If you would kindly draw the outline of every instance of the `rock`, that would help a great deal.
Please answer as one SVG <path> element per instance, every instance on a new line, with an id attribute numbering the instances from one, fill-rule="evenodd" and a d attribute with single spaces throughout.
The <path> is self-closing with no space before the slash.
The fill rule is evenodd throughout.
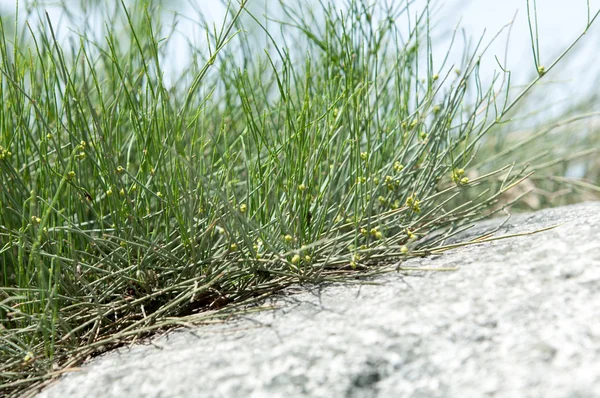
<path id="1" fill-rule="evenodd" d="M 69 374 L 37 396 L 41 398 L 100 397 L 352 397 L 600 397 L 600 203 L 586 203 L 515 216 L 496 235 L 511 234 L 535 230 L 557 224 L 562 226 L 542 233 L 459 248 L 435 257 L 409 260 L 405 265 L 433 267 L 460 267 L 459 271 L 384 275 L 371 280 L 377 284 L 340 284 L 314 287 L 299 294 L 279 295 L 268 301 L 281 309 L 242 316 L 224 324 L 177 330 L 155 340 L 152 345 L 141 345 L 112 352 L 91 361 L 80 372 Z M 498 225 L 500 220 L 478 223 L 467 235 L 476 236 Z"/>

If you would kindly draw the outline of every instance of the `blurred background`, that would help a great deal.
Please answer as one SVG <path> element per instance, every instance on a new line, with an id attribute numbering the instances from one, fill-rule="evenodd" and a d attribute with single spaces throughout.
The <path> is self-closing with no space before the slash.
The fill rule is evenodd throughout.
<path id="1" fill-rule="evenodd" d="M 432 19 L 436 24 L 434 31 L 434 57 L 444 57 L 454 30 L 459 29 L 459 38 L 452 53 L 459 58 L 464 48 L 463 35 L 472 42 L 482 37 L 486 43 L 511 22 L 510 37 L 506 28 L 489 48 L 487 57 L 482 58 L 482 76 L 489 81 L 498 67 L 493 55 L 504 61 L 507 47 L 507 67 L 513 71 L 513 84 L 522 84 L 535 75 L 527 16 L 527 0 L 480 1 L 470 0 L 435 0 L 429 2 L 432 10 Z M 179 72 L 190 62 L 187 43 L 191 40 L 198 44 L 204 40 L 205 34 L 197 24 L 201 18 L 209 24 L 221 24 L 227 12 L 228 0 L 154 0 L 145 3 L 153 3 L 162 15 L 165 26 L 177 19 L 175 31 L 165 28 L 170 34 L 169 41 L 170 61 L 163 64 L 168 68 L 167 75 Z M 63 39 L 84 27 L 88 35 L 94 34 L 101 38 L 104 34 L 105 12 L 115 11 L 120 8 L 120 1 L 114 1 L 109 7 L 103 0 L 19 0 L 20 20 L 35 24 L 42 11 L 46 11 Z M 600 8 L 600 0 L 543 0 L 537 2 L 537 8 L 541 58 L 549 63 L 582 31 L 588 18 L 587 7 L 588 2 L 592 14 Z M 595 90 L 596 85 L 591 83 L 597 76 L 593 53 L 600 43 L 600 27 L 593 26 L 587 37 L 568 58 L 569 66 L 562 66 L 560 75 L 544 84 L 552 86 L 552 100 L 557 105 L 574 96 L 578 98 Z M 277 20 L 286 19 L 281 13 L 280 0 L 250 0 L 247 8 L 268 27 L 271 22 L 264 16 Z M 17 0 L 0 0 L 0 12 L 7 27 L 13 22 Z M 415 14 L 427 4 L 427 0 L 414 0 L 411 4 Z M 257 26 L 246 24 L 247 34 L 262 35 Z M 303 8 L 309 10 L 318 2 L 313 0 L 301 0 Z M 405 0 L 372 0 L 378 4 L 392 5 Z M 332 0 L 341 10 L 348 6 L 349 0 Z M 133 0 L 124 0 L 125 5 L 133 4 Z M 235 10 L 238 0 L 230 3 Z M 65 15 L 65 8 L 73 15 Z M 263 44 L 268 48 L 268 42 L 265 38 Z M 79 26 L 74 26 L 75 21 L 79 21 Z M 532 0 L 530 4 L 532 10 L 534 5 Z"/>

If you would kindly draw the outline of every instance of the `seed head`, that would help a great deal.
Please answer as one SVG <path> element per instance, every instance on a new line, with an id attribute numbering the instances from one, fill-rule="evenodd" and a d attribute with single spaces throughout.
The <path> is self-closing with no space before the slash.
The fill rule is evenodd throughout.
<path id="1" fill-rule="evenodd" d="M 415 212 L 418 213 L 421 211 L 420 205 L 420 201 L 421 200 L 417 199 L 416 194 L 412 193 L 414 194 L 412 195 L 406 199 L 406 205 Z"/>
<path id="2" fill-rule="evenodd" d="M 32 361 L 35 357 L 35 355 L 30 351 L 28 351 L 24 357 L 23 360 L 24 363 L 28 363 Z"/>
<path id="3" fill-rule="evenodd" d="M 541 64 L 538 68 L 538 73 L 541 77 L 542 76 L 546 73 L 545 67 L 542 65 Z"/>

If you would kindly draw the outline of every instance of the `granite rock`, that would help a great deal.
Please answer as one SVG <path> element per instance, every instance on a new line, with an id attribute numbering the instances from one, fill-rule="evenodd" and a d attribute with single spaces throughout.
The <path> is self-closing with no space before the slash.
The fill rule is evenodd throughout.
<path id="1" fill-rule="evenodd" d="M 117 350 L 90 361 L 78 372 L 69 374 L 39 394 L 39 398 L 112 397 L 334 397 L 600 397 L 600 203 L 585 203 L 514 216 L 496 234 L 512 234 L 536 230 L 558 224 L 562 226 L 541 233 L 458 248 L 438 256 L 409 260 L 405 265 L 433 268 L 458 267 L 458 271 L 395 273 L 379 276 L 365 284 L 351 283 L 310 287 L 298 293 L 278 295 L 267 301 L 279 309 L 241 316 L 223 324 L 176 330 L 147 344 Z M 466 235 L 476 236 L 499 225 L 499 219 L 476 224 Z"/>

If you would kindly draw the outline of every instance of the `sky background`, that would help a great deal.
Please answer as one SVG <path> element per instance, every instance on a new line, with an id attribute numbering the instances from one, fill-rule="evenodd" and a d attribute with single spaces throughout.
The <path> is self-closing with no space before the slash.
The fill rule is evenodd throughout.
<path id="1" fill-rule="evenodd" d="M 439 61 L 445 55 L 451 32 L 455 27 L 460 26 L 468 36 L 477 39 L 482 35 L 489 40 L 505 25 L 515 18 L 509 45 L 508 58 L 508 68 L 513 71 L 513 83 L 524 84 L 535 72 L 532 56 L 527 20 L 527 0 L 440 0 L 434 3 L 440 6 L 440 11 L 434 16 L 438 23 L 437 34 L 434 38 L 434 62 L 436 54 Z M 547 65 L 585 28 L 587 16 L 586 0 L 537 0 L 538 15 L 542 64 Z M 560 75 L 552 75 L 544 84 L 553 86 L 553 95 L 558 102 L 595 88 L 594 82 L 600 68 L 596 63 L 597 50 L 600 46 L 600 19 L 590 30 L 576 55 L 569 59 L 569 65 L 562 65 Z M 198 30 L 194 30 L 191 22 L 181 20 L 178 29 L 179 33 L 171 39 L 171 50 L 169 59 L 173 60 L 174 67 L 187 64 L 185 41 L 193 36 L 203 36 Z M 483 58 L 482 73 L 484 79 L 489 79 L 498 68 L 494 55 L 503 60 L 507 36 L 503 36 L 491 46 L 487 56 Z M 225 8 L 220 0 L 192 0 L 210 19 L 218 23 L 224 18 Z M 45 2 L 53 23 L 61 28 L 63 36 L 70 33 L 61 23 L 60 9 L 54 5 L 60 2 L 54 0 Z M 176 10 L 184 16 L 193 15 L 188 1 L 164 0 L 165 8 Z M 279 0 L 249 0 L 257 9 L 255 13 L 260 14 L 265 8 L 264 3 L 269 11 L 275 10 Z M 5 15 L 14 11 L 16 0 L 0 0 L 0 12 Z M 588 0 L 593 13 L 600 9 L 600 0 Z M 419 10 L 427 0 L 416 0 L 413 10 Z M 342 9 L 348 0 L 334 0 Z M 379 4 L 402 0 L 376 0 Z M 456 51 L 457 58 L 462 53 L 458 47 Z M 75 0 L 62 0 L 67 4 Z M 307 4 L 309 0 L 297 0 Z M 19 1 L 23 9 L 24 0 Z M 262 53 L 262 49 L 257 49 L 257 53 Z"/>
<path id="2" fill-rule="evenodd" d="M 440 5 L 440 11 L 437 15 L 438 25 L 436 41 L 434 43 L 434 53 L 440 61 L 445 54 L 449 41 L 449 33 L 459 25 L 474 40 L 482 35 L 489 40 L 507 24 L 514 20 L 508 50 L 508 66 L 513 72 L 513 84 L 525 84 L 535 73 L 527 17 L 527 0 L 442 0 L 433 3 Z M 543 65 L 548 65 L 583 31 L 587 20 L 587 11 L 586 0 L 537 0 L 537 6 L 540 41 L 540 53 Z M 600 66 L 595 62 L 600 44 L 600 19 L 589 31 L 575 54 L 568 59 L 568 64 L 562 64 L 560 73 L 549 76 L 544 83 L 550 90 L 553 102 L 561 103 L 590 90 L 596 90 L 594 82 L 600 71 Z M 482 76 L 489 81 L 498 67 L 494 55 L 503 60 L 506 46 L 506 36 L 503 36 L 491 46 L 487 56 L 482 60 Z M 215 0 L 197 0 L 216 21 L 221 20 L 225 8 Z M 600 9 L 600 0 L 589 0 L 592 15 Z M 278 4 L 279 0 L 264 0 L 271 10 Z M 426 4 L 426 0 L 417 0 L 413 9 L 417 10 Z M 347 0 L 337 0 L 336 3 L 343 7 Z M 399 0 L 376 0 L 380 3 Z M 457 47 L 456 56 L 460 57 L 461 51 Z"/>

